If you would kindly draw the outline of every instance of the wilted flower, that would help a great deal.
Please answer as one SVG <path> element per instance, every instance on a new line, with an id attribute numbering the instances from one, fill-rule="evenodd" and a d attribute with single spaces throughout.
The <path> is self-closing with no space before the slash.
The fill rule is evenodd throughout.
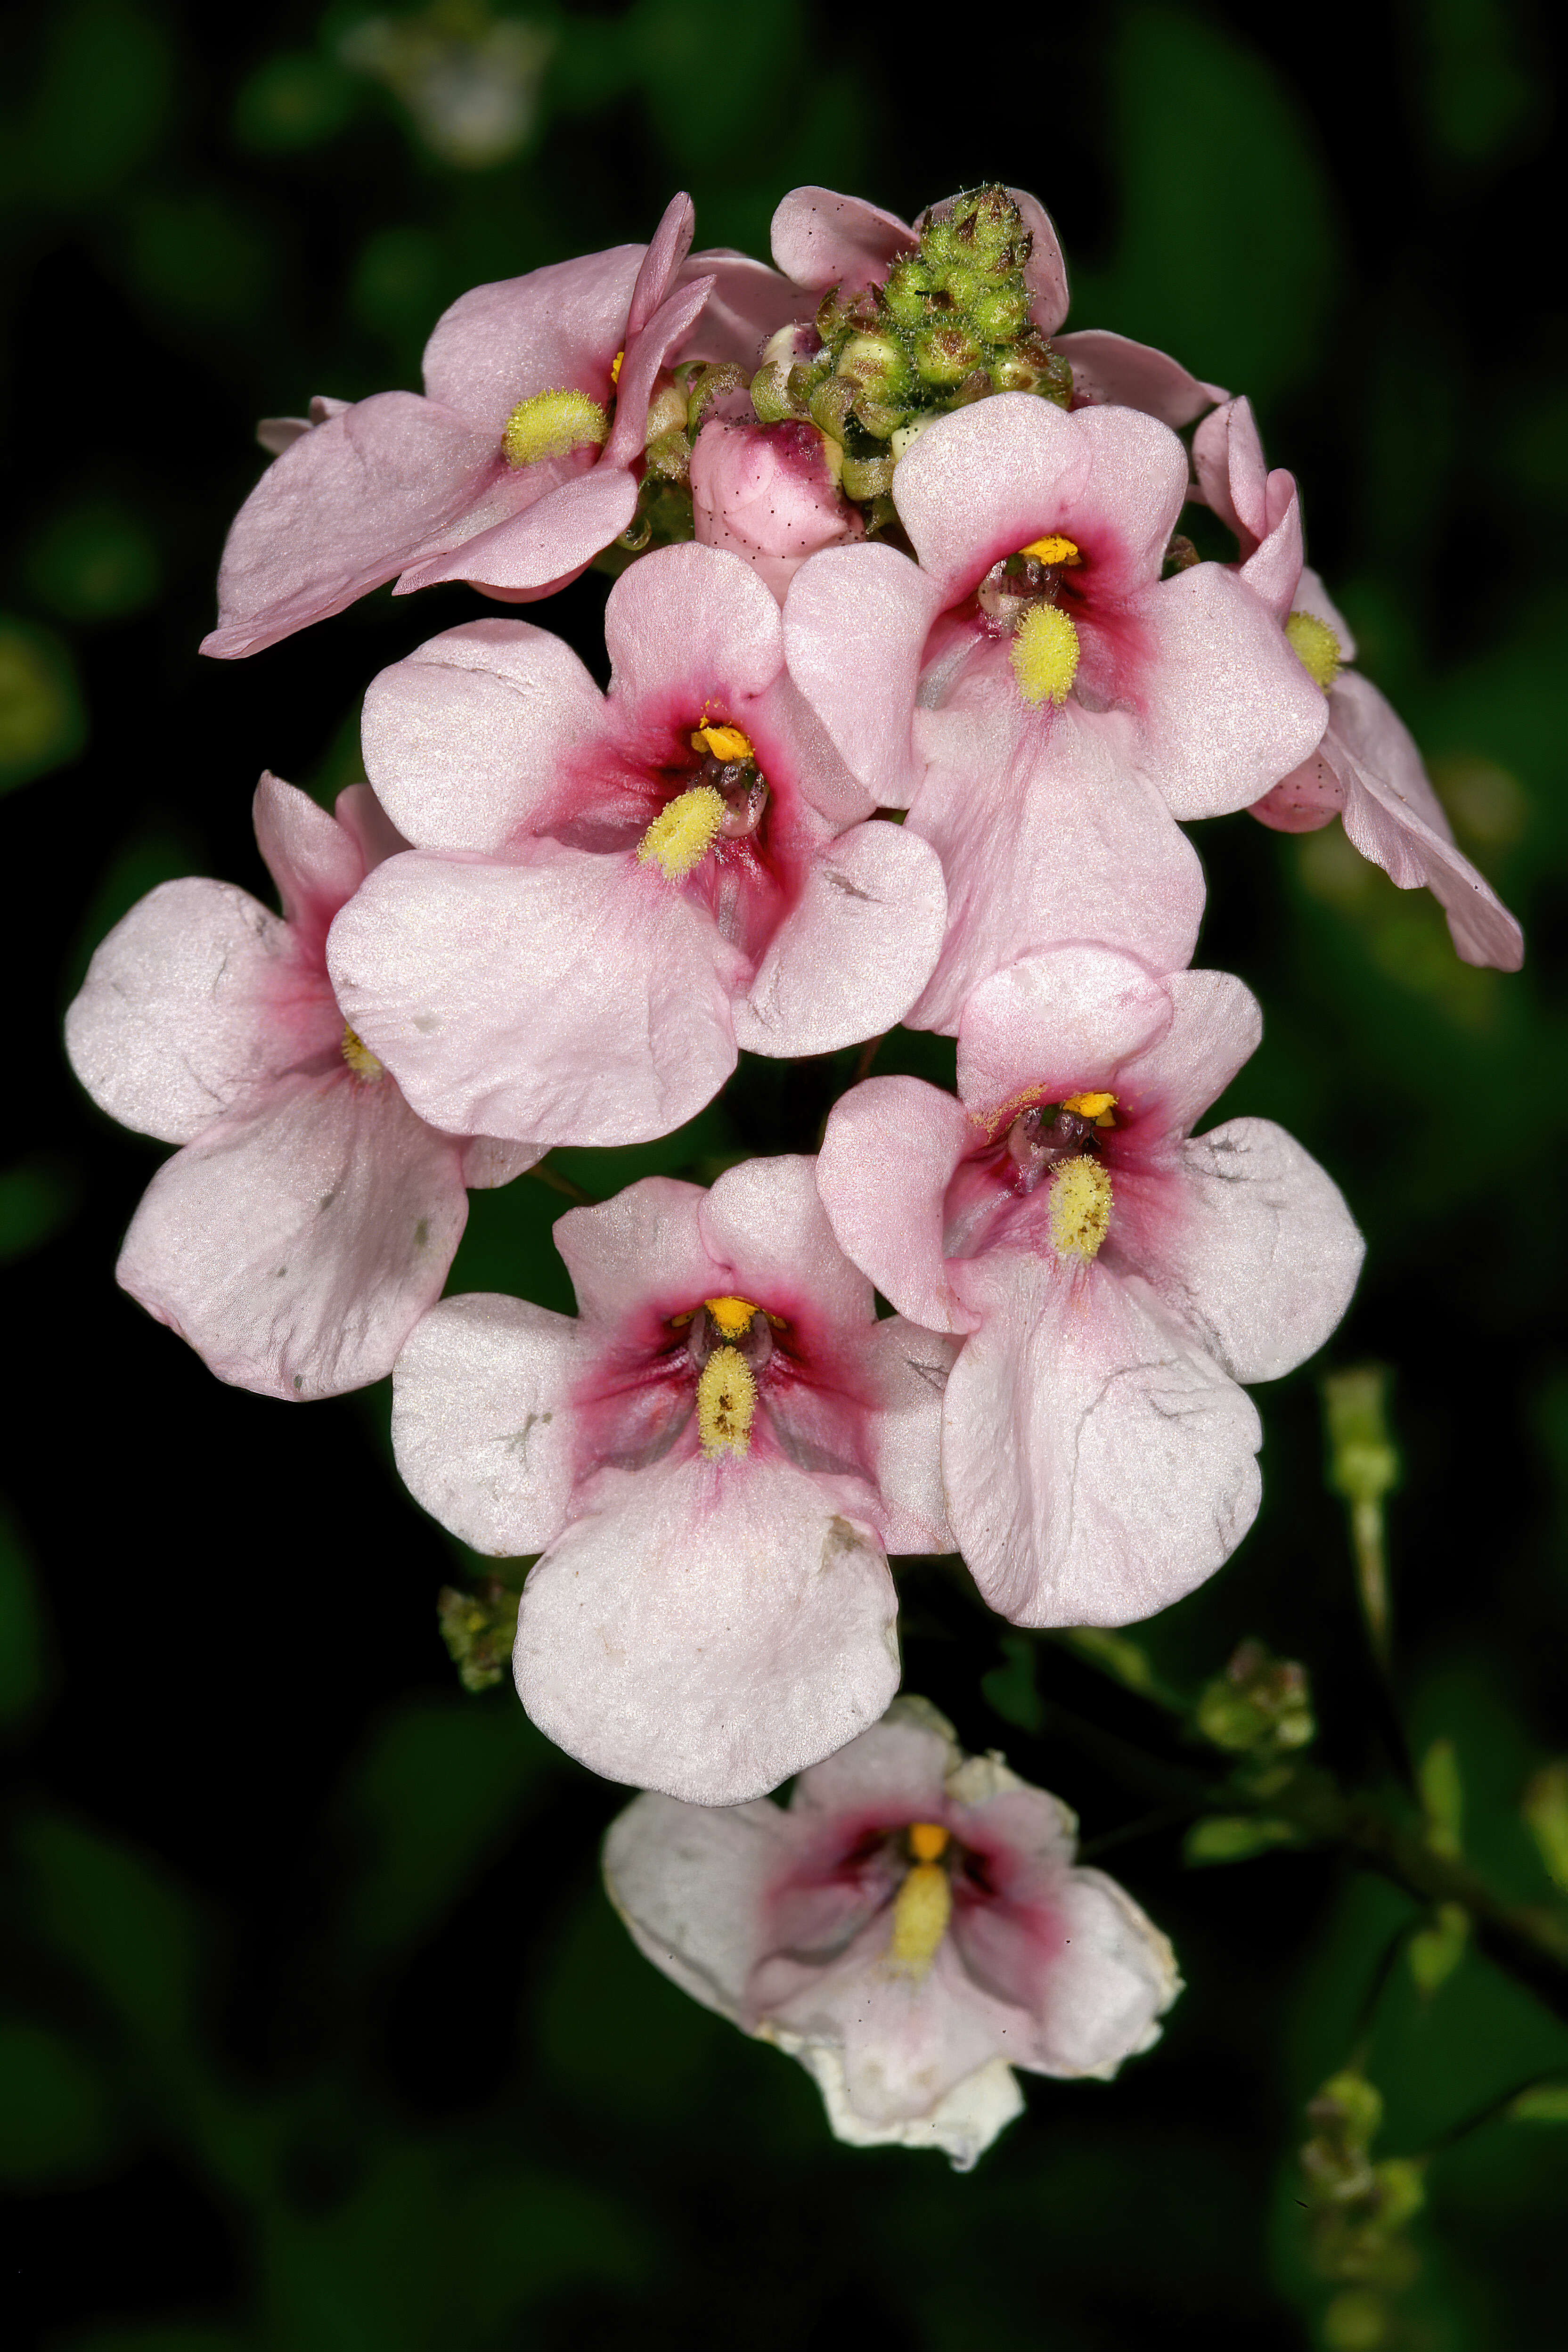
<path id="1" fill-rule="evenodd" d="M 900 1311 L 931 1328 L 968 1335 L 945 1390 L 942 1471 L 953 1537 L 985 1599 L 1017 1623 L 1117 1626 L 1169 1605 L 1218 1568 L 1249 1527 L 1259 1499 L 1258 1414 L 1237 1382 L 1277 1378 L 1326 1339 L 1349 1302 L 1363 1248 L 1342 1196 L 1323 1171 L 1272 1121 L 1238 1118 L 1195 1138 L 1190 1129 L 1258 1045 L 1261 1015 L 1248 990 L 1226 973 L 1183 971 L 1162 980 L 1125 957 L 1082 945 L 1026 959 L 974 991 L 958 1029 L 958 1100 L 912 1077 L 872 1078 L 849 1092 L 830 1114 L 818 1164 L 819 1190 L 839 1244 Z"/>
<path id="2" fill-rule="evenodd" d="M 598 1773 L 709 1805 L 749 1800 L 830 1752 L 879 1717 L 897 1686 L 896 1597 L 885 1553 L 948 1549 L 937 1468 L 938 1414 L 951 1342 L 876 1314 L 871 1286 L 837 1250 L 817 1199 L 811 1160 L 782 1157 L 731 1168 L 709 1191 L 664 1178 L 645 1179 L 602 1205 L 571 1211 L 554 1227 L 578 1297 L 575 1320 L 506 1297 L 446 1298 L 416 1329 L 395 1369 L 394 1441 L 399 1469 L 416 1497 L 466 1543 L 490 1556 L 541 1554 L 519 1605 L 514 1667 L 521 1699 L 543 1731 Z"/>
<path id="3" fill-rule="evenodd" d="M 922 1699 L 897 1700 L 880 1723 L 799 1778 L 787 1810 L 765 1801 L 709 1810 L 644 1793 L 611 1826 L 603 1857 L 606 1886 L 640 1950 L 688 1993 L 800 2060 L 820 2084 L 833 2132 L 849 2144 L 939 2147 L 965 2171 L 1022 2106 L 1014 2068 L 1056 2077 L 1106 2077 L 1154 2042 L 1180 1984 L 1169 1943 L 1112 1878 L 1074 1864 L 1076 1821 L 1060 1801 L 1020 1780 L 996 1755 L 964 1759 L 948 1723 Z"/>
<path id="4" fill-rule="evenodd" d="M 544 1146 L 443 1134 L 415 1116 L 390 1076 L 345 1022 L 327 975 L 324 941 L 333 916 L 373 867 L 405 846 L 365 785 L 341 793 L 335 821 L 296 788 L 264 775 L 255 798 L 257 839 L 281 896 L 281 919 L 231 885 L 197 878 L 165 883 L 135 906 L 98 949 L 65 1026 L 75 1072 L 100 1108 L 127 1126 L 182 1147 L 156 1174 L 129 1229 L 116 1272 L 123 1287 L 188 1341 L 222 1380 L 289 1400 L 336 1394 L 384 1377 L 415 1321 L 438 1297 L 467 1218 L 467 1187 L 500 1184 L 533 1163 Z"/>

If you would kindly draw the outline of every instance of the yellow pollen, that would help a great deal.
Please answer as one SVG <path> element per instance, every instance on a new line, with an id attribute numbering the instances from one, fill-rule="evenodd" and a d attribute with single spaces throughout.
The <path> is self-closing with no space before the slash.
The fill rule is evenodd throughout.
<path id="1" fill-rule="evenodd" d="M 357 1077 L 369 1083 L 378 1079 L 384 1075 L 384 1065 L 365 1045 L 352 1027 L 345 1024 L 341 1044 L 341 1050 L 343 1060 Z"/>
<path id="2" fill-rule="evenodd" d="M 1112 1113 L 1117 1097 L 1110 1092 L 1084 1092 L 1064 1098 L 1061 1108 L 1079 1116 L 1094 1119 L 1099 1126 L 1111 1127 L 1115 1124 Z"/>
<path id="3" fill-rule="evenodd" d="M 697 1412 L 703 1454 L 711 1461 L 727 1451 L 742 1457 L 748 1451 L 755 1402 L 755 1382 L 752 1370 L 737 1349 L 727 1345 L 713 1349 L 700 1373 L 697 1392 Z"/>
<path id="4" fill-rule="evenodd" d="M 910 1824 L 908 1832 L 910 1852 L 915 1861 L 922 1864 L 934 1863 L 942 1856 L 950 1841 L 950 1832 L 942 1824 L 922 1822 Z"/>
<path id="5" fill-rule="evenodd" d="M 952 1894 L 947 1874 L 937 1861 L 921 1861 L 908 1869 L 895 1898 L 889 1958 L 894 1972 L 921 1979 L 926 1976 L 947 1931 L 952 1911 Z"/>
<path id="6" fill-rule="evenodd" d="M 704 724 L 690 736 L 691 748 L 698 751 L 705 751 L 721 761 L 730 762 L 754 758 L 754 748 L 748 737 L 739 729 L 726 724 Z"/>
<path id="7" fill-rule="evenodd" d="M 1052 1173 L 1050 1195 L 1050 1229 L 1052 1244 L 1060 1255 L 1076 1255 L 1089 1262 L 1097 1256 L 1108 1232 L 1112 1194 L 1110 1174 L 1099 1160 L 1086 1155 L 1061 1161 Z"/>
<path id="8" fill-rule="evenodd" d="M 705 1299 L 704 1304 L 724 1340 L 731 1341 L 745 1336 L 759 1310 L 752 1303 L 733 1296 Z"/>
<path id="9" fill-rule="evenodd" d="M 686 791 L 670 802 L 650 824 L 636 853 L 639 863 L 655 862 L 668 881 L 681 880 L 701 861 L 721 824 L 726 812 L 724 799 L 714 786 L 700 784 Z"/>
<path id="10" fill-rule="evenodd" d="M 625 357 L 624 348 L 616 352 L 610 371 L 610 381 L 613 387 L 618 385 L 618 378 Z"/>
<path id="11" fill-rule="evenodd" d="M 1333 685 L 1342 666 L 1342 653 L 1334 629 L 1314 614 L 1299 611 L 1291 613 L 1285 624 L 1285 633 L 1291 648 L 1313 681 L 1325 693 Z"/>
<path id="12" fill-rule="evenodd" d="M 520 467 L 546 457 L 562 456 L 577 446 L 604 444 L 610 429 L 605 409 L 583 392 L 564 389 L 543 392 L 518 404 L 509 416 L 502 437 L 502 451 L 510 467 Z"/>
<path id="13" fill-rule="evenodd" d="M 1068 538 L 1058 534 L 1048 534 L 1019 550 L 1023 555 L 1034 558 L 1045 564 L 1075 567 L 1081 564 L 1082 558 L 1078 545 Z"/>
<path id="14" fill-rule="evenodd" d="M 1057 606 L 1041 603 L 1026 608 L 1015 628 L 1011 650 L 1012 666 L 1024 700 L 1037 707 L 1048 700 L 1058 708 L 1065 704 L 1079 666 L 1079 651 L 1078 634 L 1072 620 Z"/>

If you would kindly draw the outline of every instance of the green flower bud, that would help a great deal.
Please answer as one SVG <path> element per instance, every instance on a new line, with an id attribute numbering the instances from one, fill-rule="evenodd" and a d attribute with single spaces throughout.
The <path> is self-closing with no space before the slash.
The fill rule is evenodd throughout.
<path id="1" fill-rule="evenodd" d="M 1443 1738 L 1431 1743 L 1418 1765 L 1417 1780 L 1426 1822 L 1426 1841 L 1432 1853 L 1448 1859 L 1458 1858 L 1462 1852 L 1463 1791 L 1457 1753 L 1452 1741 Z"/>
<path id="2" fill-rule="evenodd" d="M 1297 1831 L 1286 1821 L 1250 1815 L 1210 1816 L 1193 1824 L 1184 1842 L 1183 1857 L 1188 1866 L 1204 1866 L 1243 1861 L 1279 1847 L 1297 1843 Z"/>
<path id="3" fill-rule="evenodd" d="M 980 363 L 984 356 L 976 341 L 960 323 L 951 322 L 928 328 L 913 339 L 912 354 L 917 370 L 925 383 L 944 387 L 959 385 Z"/>
<path id="4" fill-rule="evenodd" d="M 1196 1710 L 1197 1728 L 1215 1745 L 1232 1753 L 1269 1754 L 1309 1745 L 1315 1733 L 1306 1669 L 1294 1661 L 1277 1660 L 1257 1641 L 1246 1641 L 1235 1651 L 1223 1675 L 1205 1687 Z"/>
<path id="5" fill-rule="evenodd" d="M 1568 1761 L 1558 1761 L 1545 1767 L 1532 1778 L 1524 1793 L 1522 1812 L 1550 1878 L 1560 1890 L 1568 1894 Z"/>
<path id="6" fill-rule="evenodd" d="M 475 1694 L 500 1683 L 509 1667 L 515 1633 L 520 1594 L 496 1579 L 486 1579 L 476 1592 L 443 1586 L 437 1599 L 439 1628 L 464 1688 Z"/>
<path id="7" fill-rule="evenodd" d="M 1430 1923 L 1412 1936 L 1408 1948 L 1408 1960 L 1414 1983 L 1424 1996 L 1430 1996 L 1455 1972 L 1465 1956 L 1470 1927 L 1469 1916 L 1461 1905 L 1447 1902 L 1437 1906 Z"/>
<path id="8" fill-rule="evenodd" d="M 889 405 L 863 393 L 857 396 L 852 412 L 854 417 L 867 433 L 879 441 L 888 441 L 904 423 L 908 415 L 907 409 Z"/>
<path id="9" fill-rule="evenodd" d="M 976 299 L 985 289 L 981 276 L 964 260 L 953 259 L 945 263 L 942 269 L 940 282 L 955 310 L 968 312 Z"/>
<path id="10" fill-rule="evenodd" d="M 982 188 L 955 205 L 953 215 L 955 229 L 965 236 L 978 252 L 994 256 L 1024 236 L 1022 215 L 1014 199 L 1004 187 L 994 184 Z"/>
<path id="11" fill-rule="evenodd" d="M 889 315 L 900 325 L 910 329 L 922 324 L 927 315 L 932 286 L 931 276 L 921 259 L 908 256 L 894 262 L 882 289 L 882 302 Z"/>
<path id="12" fill-rule="evenodd" d="M 837 373 L 860 389 L 884 400 L 900 395 L 909 386 L 910 370 L 902 347 L 889 336 L 859 334 L 851 337 L 838 352 Z"/>
<path id="13" fill-rule="evenodd" d="M 847 451 L 843 464 L 841 486 L 846 496 L 855 500 L 868 500 L 875 497 L 890 494 L 896 460 L 889 455 L 864 458 L 850 457 Z"/>
<path id="14" fill-rule="evenodd" d="M 760 422 L 765 425 L 786 421 L 797 414 L 789 395 L 788 383 L 791 371 L 774 361 L 763 366 L 752 378 L 750 389 L 753 409 Z"/>
<path id="15" fill-rule="evenodd" d="M 977 333 L 988 341 L 1011 343 L 1023 333 L 1029 321 L 1028 293 L 1021 283 L 1010 280 L 987 286 L 980 285 L 966 305 L 968 319 Z"/>
<path id="16" fill-rule="evenodd" d="M 841 445 L 844 440 L 849 415 L 855 398 L 855 386 L 847 379 L 834 375 L 816 384 L 811 391 L 807 404 L 811 419 L 826 436 Z"/>
<path id="17" fill-rule="evenodd" d="M 688 481 L 692 444 L 684 428 L 677 427 L 658 436 L 646 446 L 645 459 L 647 474 L 668 482 L 683 483 Z"/>

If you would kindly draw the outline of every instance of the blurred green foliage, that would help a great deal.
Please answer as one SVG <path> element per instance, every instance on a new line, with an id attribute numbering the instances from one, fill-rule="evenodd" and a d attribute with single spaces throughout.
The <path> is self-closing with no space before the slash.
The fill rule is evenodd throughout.
<path id="1" fill-rule="evenodd" d="M 1342 1179 L 1371 1239 L 1368 1276 L 1337 1362 L 1389 1361 L 1404 1485 L 1388 1507 L 1394 1687 L 1431 1828 L 1511 1903 L 1549 1907 L 1562 1893 L 1562 1733 L 1542 1694 L 1568 1629 L 1568 1359 L 1547 1322 L 1565 1262 L 1559 1199 L 1568 1055 L 1558 969 L 1568 816 L 1568 690 L 1555 539 L 1568 487 L 1562 328 L 1510 278 L 1552 104 L 1545 18 L 1515 0 L 1409 0 L 1338 27 L 1175 4 L 918 27 L 792 0 L 287 7 L 247 20 L 153 0 L 69 0 L 6 34 L 0 196 L 25 383 L 12 394 L 0 739 L 14 887 L 58 910 L 64 968 L 49 1002 L 31 947 L 13 988 L 30 1122 L 0 1181 L 0 1238 L 33 1307 L 40 1444 L 20 1449 L 0 1547 L 0 1721 L 16 1748 L 0 2032 L 0 2171 L 17 2193 L 19 2326 L 57 2352 L 462 2352 L 532 2346 L 816 2347 L 851 2332 L 944 2352 L 1104 2352 L 1164 2339 L 1483 2352 L 1552 2340 L 1562 2294 L 1548 2263 L 1568 2183 L 1568 2032 L 1454 1915 L 1321 1852 L 1223 1776 L 1269 1759 L 1203 1741 L 1190 1711 L 1249 1635 L 1310 1666 L 1319 1750 L 1419 1827 L 1356 1622 L 1350 1556 L 1309 1375 L 1266 1392 L 1268 1496 L 1258 1530 L 1226 1576 L 1147 1628 L 1044 1643 L 984 1615 L 954 1570 L 904 1571 L 906 1677 L 1081 1810 L 1087 1837 L 1175 1937 L 1189 1985 L 1160 2050 L 1114 2085 L 1046 2085 L 972 2181 L 916 2158 L 835 2147 L 805 2076 L 684 1999 L 638 1957 L 597 1892 L 595 1843 L 619 1801 L 545 1746 L 501 1690 L 465 1698 L 437 1638 L 437 1588 L 482 1573 L 395 1496 L 381 1395 L 300 1416 L 221 1391 L 110 1289 L 115 1245 L 153 1153 L 83 1108 L 58 1068 L 57 1018 L 103 931 L 161 879 L 206 870 L 268 890 L 248 841 L 247 796 L 263 760 L 328 799 L 359 776 L 357 701 L 373 669 L 477 608 L 461 592 L 364 606 L 251 665 L 196 666 L 223 522 L 257 474 L 253 416 L 414 382 L 434 316 L 467 285 L 647 232 L 674 184 L 695 194 L 700 242 L 763 250 L 777 195 L 816 179 L 903 210 L 996 170 L 1058 209 L 1074 279 L 1073 320 L 1148 338 L 1258 402 L 1273 459 L 1300 467 L 1314 557 L 1425 750 L 1462 843 L 1527 921 L 1532 961 L 1517 981 L 1458 965 L 1438 909 L 1359 861 L 1338 831 L 1285 841 L 1237 822 L 1197 835 L 1215 887 L 1203 953 L 1258 986 L 1267 1041 L 1223 1108 L 1280 1118 Z M 572 1153 L 473 1203 L 451 1287 L 513 1289 L 569 1312 L 554 1219 L 655 1170 L 703 1183 L 747 1151 L 800 1147 L 854 1071 L 854 1055 L 790 1072 L 747 1061 L 723 1100 L 658 1147 Z M 1383 2102 L 1375 2159 L 1426 2159 L 1410 2283 L 1385 2294 L 1316 2270 L 1298 2158 L 1314 2092 L 1355 2067 Z M 876 1064 L 952 1083 L 952 1045 L 895 1034 Z M 599 589 L 589 582 L 540 612 L 595 659 Z"/>

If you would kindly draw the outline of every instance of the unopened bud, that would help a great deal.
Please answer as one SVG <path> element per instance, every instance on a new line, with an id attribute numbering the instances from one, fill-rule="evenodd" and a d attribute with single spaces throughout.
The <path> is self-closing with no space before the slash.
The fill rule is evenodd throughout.
<path id="1" fill-rule="evenodd" d="M 1433 1995 L 1461 1964 L 1468 1944 L 1470 1926 L 1469 1916 L 1461 1905 L 1447 1902 L 1437 1906 L 1429 1924 L 1412 1936 L 1408 1947 L 1408 1960 L 1414 1983 L 1424 1996 Z"/>
<path id="2" fill-rule="evenodd" d="M 888 312 L 899 325 L 911 329 L 924 322 L 929 308 L 929 299 L 933 289 L 931 273 L 919 258 L 905 256 L 894 263 L 884 284 L 881 296 Z"/>
<path id="3" fill-rule="evenodd" d="M 657 392 L 649 404 L 645 432 L 645 443 L 650 443 L 669 431 L 686 428 L 688 418 L 688 402 L 685 394 L 674 384 L 668 384 Z"/>
<path id="4" fill-rule="evenodd" d="M 1234 1653 L 1223 1675 L 1205 1686 L 1196 1710 L 1197 1728 L 1216 1746 L 1232 1753 L 1284 1751 L 1303 1748 L 1315 1735 L 1307 1669 L 1297 1662 L 1273 1658 L 1260 1643 L 1247 1640 Z"/>
<path id="5" fill-rule="evenodd" d="M 1447 1859 L 1458 1858 L 1462 1851 L 1463 1790 L 1458 1756 L 1452 1740 L 1441 1738 L 1431 1744 L 1419 1763 L 1417 1778 L 1426 1821 L 1426 1842 L 1432 1853 Z"/>
<path id="6" fill-rule="evenodd" d="M 929 328 L 913 339 L 912 352 L 915 365 L 923 381 L 933 385 L 957 385 L 982 362 L 983 354 L 977 341 L 963 327 L 954 322 Z"/>
<path id="7" fill-rule="evenodd" d="M 978 334 L 992 342 L 1011 342 L 1022 334 L 1030 319 L 1027 291 L 1020 283 L 1005 283 L 979 286 L 966 306 L 968 320 Z"/>
<path id="8" fill-rule="evenodd" d="M 1298 1832 L 1290 1822 L 1254 1815 L 1215 1816 L 1198 1821 L 1189 1829 L 1184 1841 L 1183 1858 L 1188 1866 L 1207 1866 L 1250 1860 L 1264 1853 L 1298 1842 Z"/>
<path id="9" fill-rule="evenodd" d="M 889 455 L 879 455 L 873 458 L 853 457 L 846 450 L 841 475 L 841 487 L 845 495 L 851 499 L 865 500 L 890 493 L 896 460 Z"/>
<path id="10" fill-rule="evenodd" d="M 800 414 L 789 395 L 790 367 L 773 361 L 764 365 L 753 375 L 750 388 L 752 405 L 759 421 L 765 425 L 787 421 Z"/>
<path id="11" fill-rule="evenodd" d="M 509 1669 L 516 1631 L 520 1592 L 494 1578 L 486 1580 L 475 1592 L 444 1586 L 437 1595 L 438 1626 L 464 1688 L 476 1694 L 499 1683 Z"/>
<path id="12" fill-rule="evenodd" d="M 663 480 L 684 483 L 689 480 L 692 445 L 684 427 L 678 426 L 649 440 L 645 454 L 647 474 Z"/>
<path id="13" fill-rule="evenodd" d="M 810 394 L 808 406 L 811 419 L 824 434 L 841 445 L 844 441 L 850 410 L 855 400 L 855 386 L 845 378 L 835 375 L 816 385 Z"/>
<path id="14" fill-rule="evenodd" d="M 837 358 L 837 372 L 860 388 L 884 397 L 900 395 L 908 384 L 909 366 L 900 347 L 889 336 L 858 334 L 847 340 Z"/>
<path id="15" fill-rule="evenodd" d="M 1327 1376 L 1323 1384 L 1331 1455 L 1330 1485 L 1351 1503 L 1377 1502 L 1397 1484 L 1401 1465 L 1388 1433 L 1386 1408 L 1389 1376 L 1386 1367 L 1370 1364 Z"/>

